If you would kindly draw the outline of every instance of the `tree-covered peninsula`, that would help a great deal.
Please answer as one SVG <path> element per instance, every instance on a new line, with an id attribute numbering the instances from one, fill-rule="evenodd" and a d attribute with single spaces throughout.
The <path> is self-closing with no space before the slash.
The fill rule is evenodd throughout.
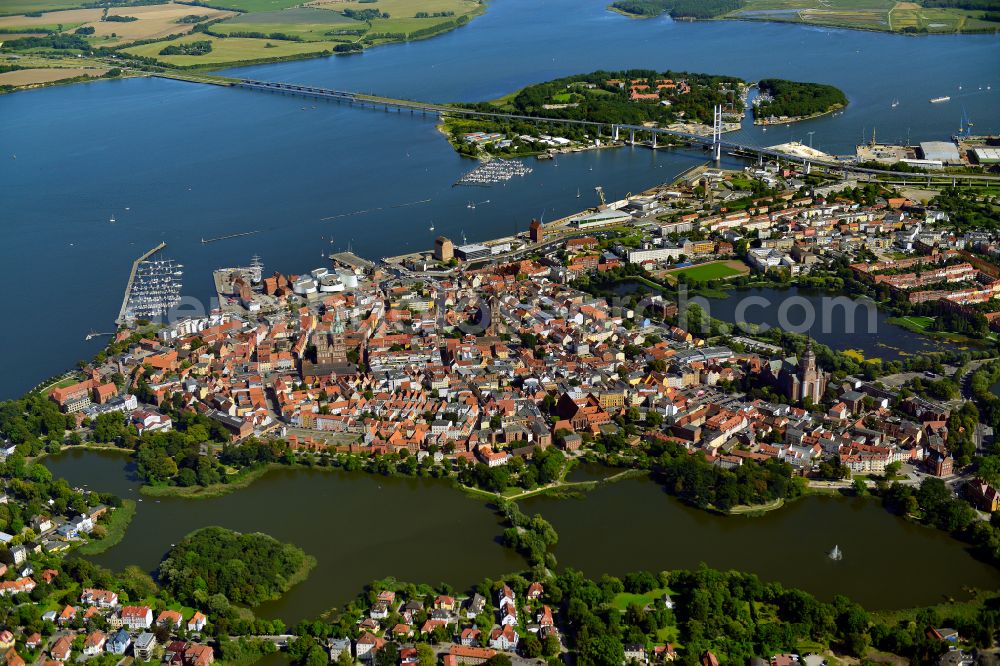
<path id="1" fill-rule="evenodd" d="M 616 0 L 609 8 L 620 13 L 635 17 L 648 18 L 668 13 L 672 18 L 705 19 L 713 18 L 742 8 L 745 0 Z"/>
<path id="2" fill-rule="evenodd" d="M 844 107 L 848 102 L 846 95 L 839 89 L 831 85 L 825 84 L 789 81 L 780 79 L 763 79 L 757 84 L 762 96 L 754 106 L 754 118 L 759 123 L 765 123 L 773 119 L 801 119 L 829 113 Z"/>
<path id="3" fill-rule="evenodd" d="M 203 604 L 212 596 L 222 594 L 232 603 L 254 606 L 266 601 L 275 599 L 304 578 L 315 563 L 314 559 L 295 545 L 282 543 L 267 535 L 259 533 L 244 534 L 219 527 L 206 527 L 193 532 L 170 550 L 159 568 L 159 578 L 162 586 L 184 603 Z"/>

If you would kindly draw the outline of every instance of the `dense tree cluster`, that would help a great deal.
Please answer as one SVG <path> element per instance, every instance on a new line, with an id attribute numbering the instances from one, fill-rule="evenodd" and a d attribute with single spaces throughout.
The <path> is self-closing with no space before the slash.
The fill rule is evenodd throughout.
<path id="1" fill-rule="evenodd" d="M 935 207 L 949 214 L 948 226 L 959 231 L 972 230 L 995 230 L 1000 228 L 1000 204 L 995 197 L 982 197 L 972 190 L 964 190 L 954 187 L 943 189 L 932 202 Z"/>
<path id="2" fill-rule="evenodd" d="M 683 18 L 708 19 L 741 9 L 745 4 L 744 0 L 619 0 L 612 4 L 613 8 L 624 13 L 649 17 L 668 14 L 673 18 Z"/>
<path id="3" fill-rule="evenodd" d="M 21 38 L 4 42 L 3 46 L 5 50 L 50 49 L 55 50 L 73 50 L 90 51 L 90 45 L 81 36 L 74 34 L 55 34 L 51 35 Z"/>
<path id="4" fill-rule="evenodd" d="M 468 465 L 460 463 L 458 478 L 459 482 L 465 485 L 499 493 L 514 486 L 530 489 L 551 483 L 559 479 L 565 462 L 565 455 L 557 449 L 550 447 L 543 450 L 537 450 L 529 460 L 514 455 L 507 465 L 490 467 L 482 463 Z"/>
<path id="5" fill-rule="evenodd" d="M 112 494 L 89 492 L 85 493 L 74 490 L 65 479 L 54 479 L 48 469 L 39 463 L 27 463 L 22 455 L 16 454 L 0 463 L 0 476 L 3 480 L 6 494 L 13 500 L 0 504 L 0 530 L 18 536 L 32 517 L 40 514 L 73 518 L 102 503 L 113 507 L 120 506 L 121 500 Z"/>
<path id="6" fill-rule="evenodd" d="M 1000 10 L 1000 0 L 919 0 L 919 4 L 924 7 L 933 7 L 954 8 L 970 10 Z"/>
<path id="7" fill-rule="evenodd" d="M 346 9 L 342 11 L 343 15 L 349 18 L 360 21 L 371 21 L 377 19 L 386 19 L 390 18 L 390 15 L 377 9 Z"/>
<path id="8" fill-rule="evenodd" d="M 558 536 L 551 524 L 540 515 L 530 517 L 523 513 L 515 502 L 500 500 L 498 504 L 498 511 L 504 515 L 510 525 L 504 532 L 503 538 L 506 545 L 516 550 L 526 557 L 531 565 L 544 565 L 551 568 L 555 566 L 555 558 L 548 550 L 558 542 Z"/>
<path id="9" fill-rule="evenodd" d="M 826 112 L 846 105 L 848 101 L 846 96 L 840 89 L 826 84 L 797 82 L 778 79 L 762 79 L 758 85 L 760 91 L 768 95 L 771 99 L 754 106 L 754 116 L 759 119 L 774 116 L 803 117 Z"/>
<path id="10" fill-rule="evenodd" d="M 978 519 L 974 510 L 966 501 L 953 496 L 946 484 L 939 478 L 927 477 L 918 488 L 894 483 L 883 490 L 882 499 L 884 506 L 895 513 L 909 516 L 936 527 L 972 544 L 984 558 L 1000 566 L 1000 525 Z"/>
<path id="11" fill-rule="evenodd" d="M 160 50 L 159 55 L 164 56 L 178 55 L 189 56 L 199 56 L 209 54 L 212 50 L 212 42 L 209 40 L 199 40 L 191 42 L 171 45 Z"/>
<path id="12" fill-rule="evenodd" d="M 680 445 L 668 443 L 654 446 L 650 455 L 658 454 L 654 468 L 656 475 L 670 493 L 700 508 L 713 507 L 721 511 L 727 511 L 735 506 L 767 503 L 779 499 L 790 499 L 802 494 L 801 480 L 792 478 L 792 467 L 787 463 L 774 459 L 770 459 L 761 464 L 749 462 L 730 470 L 711 464 L 700 454 L 691 455 Z"/>
<path id="13" fill-rule="evenodd" d="M 243 534 L 219 527 L 207 527 L 192 533 L 171 549 L 159 568 L 160 584 L 182 602 L 197 605 L 204 604 L 212 595 L 221 594 L 230 602 L 252 606 L 278 597 L 289 588 L 310 564 L 310 560 L 301 549 L 291 544 L 284 544 L 265 534 Z"/>
<path id="14" fill-rule="evenodd" d="M 19 399 L 0 402 L 0 434 L 15 445 L 27 445 L 21 448 L 27 455 L 37 455 L 48 442 L 58 447 L 63 443 L 66 431 L 74 426 L 73 419 L 60 411 L 56 404 L 40 393 L 30 393 Z"/>

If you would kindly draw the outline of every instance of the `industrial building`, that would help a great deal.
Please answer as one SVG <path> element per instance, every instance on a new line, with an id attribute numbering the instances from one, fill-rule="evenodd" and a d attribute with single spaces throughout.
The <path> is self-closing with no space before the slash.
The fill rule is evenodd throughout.
<path id="1" fill-rule="evenodd" d="M 977 163 L 987 165 L 1000 164 L 1000 148 L 992 147 L 977 147 L 970 151 L 974 157 Z"/>
<path id="2" fill-rule="evenodd" d="M 939 162 L 943 165 L 959 165 L 963 163 L 957 147 L 954 143 L 941 141 L 932 141 L 919 143 L 923 159 L 932 162 Z"/>
<path id="3" fill-rule="evenodd" d="M 632 216 L 627 213 L 617 210 L 612 210 L 608 209 L 580 217 L 573 220 L 572 224 L 579 229 L 596 228 L 619 225 L 624 224 L 632 220 Z"/>
<path id="4" fill-rule="evenodd" d="M 483 258 L 491 256 L 491 252 L 490 248 L 484 245 L 474 243 L 456 247 L 455 246 L 454 251 L 455 256 L 465 261 L 469 261 Z"/>

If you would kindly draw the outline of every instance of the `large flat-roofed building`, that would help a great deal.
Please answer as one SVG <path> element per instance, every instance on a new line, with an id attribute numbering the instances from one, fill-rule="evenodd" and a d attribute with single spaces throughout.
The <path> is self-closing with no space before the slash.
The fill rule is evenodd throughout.
<path id="1" fill-rule="evenodd" d="M 491 250 L 487 246 L 473 243 L 454 248 L 454 255 L 465 261 L 469 261 L 491 256 Z"/>
<path id="2" fill-rule="evenodd" d="M 573 220 L 572 224 L 579 229 L 594 228 L 620 225 L 631 221 L 633 217 L 629 214 L 618 210 L 612 210 L 608 209 L 580 217 Z"/>
<path id="3" fill-rule="evenodd" d="M 945 165 L 952 164 L 961 164 L 961 158 L 957 147 L 954 143 L 941 141 L 932 141 L 930 142 L 920 142 L 920 148 L 923 159 L 931 161 L 938 161 Z"/>

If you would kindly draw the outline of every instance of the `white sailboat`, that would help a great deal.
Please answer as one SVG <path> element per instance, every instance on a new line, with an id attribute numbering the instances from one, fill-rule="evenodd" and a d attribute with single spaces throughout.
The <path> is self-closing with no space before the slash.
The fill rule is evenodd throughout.
<path id="1" fill-rule="evenodd" d="M 834 561 L 838 561 L 842 560 L 843 554 L 841 550 L 839 549 L 839 545 L 835 545 L 828 555 L 829 558 Z"/>

